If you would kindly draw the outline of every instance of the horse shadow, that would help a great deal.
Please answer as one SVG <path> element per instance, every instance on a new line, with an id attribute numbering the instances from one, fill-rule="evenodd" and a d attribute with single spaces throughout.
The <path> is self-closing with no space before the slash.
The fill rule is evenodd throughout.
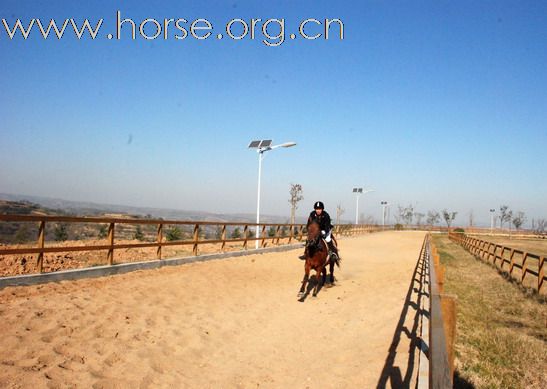
<path id="1" fill-rule="evenodd" d="M 300 302 L 304 302 L 309 295 L 313 290 L 317 282 L 318 282 L 315 276 L 314 276 L 309 279 L 306 289 L 304 293 L 298 300 Z M 328 288 L 332 287 L 336 285 L 335 283 L 337 279 L 334 276 L 334 282 L 330 282 L 330 274 L 327 274 L 327 277 L 324 285 L 321 281 L 318 287 L 317 294 L 324 288 Z"/>

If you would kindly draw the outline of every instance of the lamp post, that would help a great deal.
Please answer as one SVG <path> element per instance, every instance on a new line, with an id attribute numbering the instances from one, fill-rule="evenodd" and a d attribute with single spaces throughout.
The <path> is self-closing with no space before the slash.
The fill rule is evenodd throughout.
<path id="1" fill-rule="evenodd" d="M 268 151 L 273 150 L 280 147 L 288 148 L 296 145 L 296 142 L 288 142 L 281 144 L 272 146 L 272 140 L 254 140 L 249 144 L 248 148 L 256 149 L 259 157 L 258 176 L 257 204 L 256 221 L 256 235 L 255 248 L 258 249 L 259 245 L 260 227 L 259 229 L 260 215 L 260 205 L 261 183 L 261 176 L 262 162 L 264 158 L 264 153 Z"/>
<path id="2" fill-rule="evenodd" d="M 382 226 L 384 230 L 385 224 L 385 212 L 387 205 L 388 207 L 388 202 L 386 201 L 381 201 L 382 209 Z"/>
<path id="3" fill-rule="evenodd" d="M 494 217 L 495 209 L 490 209 L 491 217 L 491 234 L 493 233 L 494 221 Z"/>
<path id="4" fill-rule="evenodd" d="M 373 190 L 363 190 L 362 186 L 358 188 L 353 188 L 353 193 L 357 194 L 356 195 L 356 207 L 355 224 L 357 225 L 359 221 L 359 199 L 360 195 L 364 194 L 375 191 Z"/>

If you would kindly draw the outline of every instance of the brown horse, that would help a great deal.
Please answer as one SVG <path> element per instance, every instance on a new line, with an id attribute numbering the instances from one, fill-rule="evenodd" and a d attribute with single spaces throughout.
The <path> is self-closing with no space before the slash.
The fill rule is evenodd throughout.
<path id="1" fill-rule="evenodd" d="M 316 282 L 313 293 L 314 298 L 316 296 L 320 285 L 324 284 L 326 280 L 326 266 L 329 265 L 330 275 L 330 282 L 334 284 L 334 277 L 333 273 L 335 263 L 339 268 L 339 258 L 337 257 L 333 258 L 329 257 L 329 251 L 326 242 L 322 239 L 320 225 L 313 221 L 308 227 L 307 238 L 305 248 L 305 273 L 298 296 L 301 299 L 305 297 L 305 289 L 309 279 L 310 270 L 316 270 Z M 334 242 L 336 246 L 336 241 L 333 236 Z M 323 276 L 320 282 L 321 273 Z"/>

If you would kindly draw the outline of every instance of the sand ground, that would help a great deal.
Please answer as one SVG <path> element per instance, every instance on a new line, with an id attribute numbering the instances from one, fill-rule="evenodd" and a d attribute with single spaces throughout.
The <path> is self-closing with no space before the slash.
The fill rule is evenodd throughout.
<path id="1" fill-rule="evenodd" d="M 341 240 L 342 268 L 336 269 L 337 285 L 330 288 L 323 288 L 315 298 L 308 296 L 303 303 L 296 299 L 303 272 L 303 262 L 297 259 L 298 251 L 255 255 L 131 273 L 109 277 L 27 287 L 11 287 L 0 290 L 0 387 L 5 388 L 155 388 L 159 387 L 206 388 L 376 388 L 382 375 L 411 376 L 408 365 L 411 336 L 405 328 L 413 319 L 402 314 L 424 236 L 423 232 L 396 232 L 392 231 Z M 396 380 L 387 380 L 386 386 L 390 387 Z"/>

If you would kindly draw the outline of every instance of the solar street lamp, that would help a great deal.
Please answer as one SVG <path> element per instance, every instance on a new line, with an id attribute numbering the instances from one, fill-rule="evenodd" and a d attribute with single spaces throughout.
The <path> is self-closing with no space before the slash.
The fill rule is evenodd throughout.
<path id="1" fill-rule="evenodd" d="M 494 217 L 495 209 L 490 209 L 491 217 L 491 234 L 493 233 L 494 221 Z"/>
<path id="2" fill-rule="evenodd" d="M 259 241 L 258 239 L 260 235 L 259 223 L 260 221 L 260 204 L 261 182 L 261 173 L 262 161 L 264 157 L 264 153 L 268 151 L 273 150 L 280 147 L 286 148 L 291 147 L 296 145 L 296 142 L 288 142 L 277 145 L 272 145 L 272 140 L 254 140 L 249 144 L 248 148 L 252 149 L 256 149 L 259 156 L 258 179 L 257 201 L 256 224 L 256 235 L 255 248 L 258 249 L 259 245 Z"/>
<path id="3" fill-rule="evenodd" d="M 385 219 L 386 207 L 388 206 L 388 202 L 386 201 L 381 201 L 382 211 L 382 224 L 383 228 L 385 225 Z"/>
<path id="4" fill-rule="evenodd" d="M 355 223 L 357 226 L 359 219 L 359 215 L 358 211 L 359 207 L 359 199 L 360 195 L 364 194 L 375 191 L 373 190 L 363 190 L 363 188 L 353 188 L 353 193 L 357 194 L 356 195 L 356 208 Z"/>

